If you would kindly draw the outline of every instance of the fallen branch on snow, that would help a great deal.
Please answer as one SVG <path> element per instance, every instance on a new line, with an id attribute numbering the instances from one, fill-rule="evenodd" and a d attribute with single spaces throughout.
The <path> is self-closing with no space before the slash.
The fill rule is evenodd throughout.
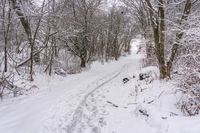
<path id="1" fill-rule="evenodd" d="M 119 107 L 119 106 L 109 101 L 106 102 L 117 108 Z"/>

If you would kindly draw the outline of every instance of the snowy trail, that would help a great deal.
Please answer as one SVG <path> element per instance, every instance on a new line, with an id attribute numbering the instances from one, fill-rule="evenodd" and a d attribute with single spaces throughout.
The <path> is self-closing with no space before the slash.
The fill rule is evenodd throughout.
<path id="1" fill-rule="evenodd" d="M 85 96 L 84 98 L 76 110 L 73 115 L 73 119 L 70 125 L 68 125 L 67 130 L 68 133 L 71 133 L 75 130 L 77 123 L 81 121 L 83 112 L 83 109 L 82 109 L 86 102 L 87 98 L 91 95 L 101 87 L 107 83 L 114 79 L 118 76 L 119 76 L 120 72 L 121 71 L 117 72 L 118 73 L 113 75 L 115 76 L 113 76 L 109 79 L 105 81 L 96 87 L 90 92 L 86 95 Z"/>
<path id="2" fill-rule="evenodd" d="M 102 77 L 95 80 L 89 84 L 86 85 L 88 86 L 82 90 L 78 90 L 77 92 L 73 91 L 72 93 L 66 94 L 63 98 L 62 97 L 58 103 L 57 107 L 52 108 L 51 112 L 45 122 L 46 124 L 44 127 L 43 125 L 39 131 L 41 133 L 47 132 L 48 133 L 72 133 L 75 129 L 78 124 L 81 120 L 83 116 L 82 117 L 83 112 L 83 108 L 85 105 L 87 98 L 100 88 L 108 83 L 114 79 L 127 67 L 127 63 L 126 62 L 123 66 L 119 67 L 119 69 L 111 73 L 108 73 Z"/>
<path id="3" fill-rule="evenodd" d="M 50 109 L 52 108 L 56 108 L 55 105 L 59 103 L 61 101 L 69 101 L 69 103 L 74 99 L 77 104 L 81 97 L 82 96 L 86 95 L 88 90 L 90 92 L 91 87 L 89 87 L 91 81 L 92 82 L 91 86 L 95 86 L 99 82 L 101 82 L 102 78 L 106 78 L 111 76 L 108 73 L 106 76 L 93 80 L 93 76 L 90 80 L 88 76 L 87 79 L 88 80 L 86 83 L 76 84 L 74 83 L 80 81 L 69 81 L 65 84 L 72 87 L 71 88 L 67 90 L 63 89 L 58 89 L 60 90 L 55 91 L 52 89 L 46 92 L 45 91 L 36 95 L 32 96 L 29 98 L 20 99 L 16 101 L 12 101 L 11 103 L 7 103 L 7 105 L 6 106 L 4 102 L 0 111 L 3 112 L 7 112 L 6 114 L 4 113 L 0 113 L 0 129 L 6 133 L 22 133 L 33 132 L 37 132 L 37 128 L 43 123 L 45 118 L 44 116 L 48 114 Z"/>
<path id="4" fill-rule="evenodd" d="M 124 68 L 122 67 L 118 74 L 109 80 L 104 82 L 85 95 L 81 103 L 77 106 L 76 110 L 73 114 L 67 125 L 64 124 L 65 130 L 61 130 L 53 133 L 122 133 L 180 133 L 199 133 L 200 129 L 199 122 L 200 116 L 190 117 L 185 117 L 180 111 L 177 107 L 177 103 L 181 96 L 177 92 L 177 88 L 173 82 L 167 81 L 169 82 L 157 80 L 159 76 L 149 83 L 144 80 L 139 80 L 139 73 L 144 72 L 151 71 L 155 71 L 158 75 L 158 70 L 153 67 L 142 68 L 142 62 L 143 56 L 134 54 L 129 57 L 127 62 Z M 125 84 L 121 80 L 126 77 L 129 77 L 130 80 Z M 141 43 L 137 39 L 135 43 Z M 136 78 L 130 78 L 134 76 Z"/>
<path id="5" fill-rule="evenodd" d="M 137 71 L 141 69 L 141 64 L 140 62 L 142 58 L 140 56 L 136 55 L 130 59 L 134 62 L 126 64 L 126 66 L 122 69 L 121 69 L 119 73 L 114 76 L 109 80 L 103 83 L 86 95 L 84 99 L 80 105 L 78 107 L 74 115 L 72 122 L 67 129 L 67 133 L 101 133 L 99 132 L 106 133 L 122 133 L 126 130 L 126 133 L 132 133 L 135 129 L 131 128 L 133 127 L 136 128 L 132 125 L 134 121 L 135 120 L 130 121 L 131 115 L 127 109 L 126 104 L 130 102 L 126 100 L 129 99 L 130 89 L 125 89 L 123 84 L 122 79 L 127 76 L 128 73 L 133 74 L 133 70 Z M 148 128 L 142 129 L 146 131 L 150 129 L 152 129 L 147 127 Z M 143 122 L 136 125 L 139 126 L 141 124 L 145 125 Z M 117 108 L 118 110 L 115 109 Z"/>
<path id="6" fill-rule="evenodd" d="M 159 69 L 152 67 L 143 68 L 142 66 L 143 56 L 136 54 L 137 46 L 141 43 L 141 39 L 135 39 L 133 43 L 135 47 L 132 48 L 133 54 L 127 57 L 121 57 L 119 61 L 108 63 L 102 65 L 96 62 L 92 65 L 90 69 L 79 74 L 71 75 L 64 77 L 55 76 L 55 77 L 37 76 L 34 82 L 40 89 L 38 92 L 28 96 L 21 96 L 17 98 L 10 99 L 6 99 L 0 103 L 0 133 L 134 133 L 199 133 L 200 129 L 199 122 L 200 116 L 190 117 L 185 117 L 175 105 L 180 97 L 180 95 L 175 93 L 177 88 L 170 82 L 155 80 L 149 83 L 144 80 L 139 80 L 139 75 L 142 71 L 157 70 Z M 125 85 L 123 80 L 126 76 L 130 79 Z"/>
<path id="7" fill-rule="evenodd" d="M 86 102 L 87 98 L 94 92 L 103 86 L 103 85 L 108 83 L 119 75 L 122 70 L 125 69 L 132 59 L 132 55 L 131 57 L 122 57 L 118 62 L 114 62 L 108 63 L 104 65 L 100 65 L 100 63 L 97 63 L 92 66 L 91 70 L 84 72 L 80 74 L 73 75 L 63 78 L 54 77 L 50 79 L 43 76 L 36 78 L 35 83 L 39 88 L 44 88 L 37 93 L 29 96 L 18 97 L 20 98 L 7 99 L 0 103 L 0 133 L 57 133 L 73 132 L 80 118 L 76 117 L 81 115 L 82 111 L 82 108 Z"/>

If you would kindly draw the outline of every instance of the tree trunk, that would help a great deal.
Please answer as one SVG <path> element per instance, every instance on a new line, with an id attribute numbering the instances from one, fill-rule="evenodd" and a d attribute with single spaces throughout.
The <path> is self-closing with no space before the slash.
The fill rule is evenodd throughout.
<path id="1" fill-rule="evenodd" d="M 10 30 L 11 16 L 11 8 L 9 8 L 8 13 L 8 17 L 6 17 L 6 0 L 1 2 L 4 2 L 2 3 L 3 5 L 3 14 L 2 18 L 3 17 L 2 19 L 4 20 L 2 24 L 3 25 L 4 39 L 4 72 L 7 72 L 8 70 L 7 71 L 8 67 L 8 38 L 9 34 L 8 36 Z M 6 18 L 8 21 L 7 25 L 6 23 Z M 10 6 L 10 1 L 9 4 Z"/>
<path id="2" fill-rule="evenodd" d="M 81 58 L 81 66 L 80 64 L 81 68 L 85 68 L 86 66 L 86 60 L 83 58 Z"/>
<path id="3" fill-rule="evenodd" d="M 30 81 L 33 81 L 33 56 L 34 44 L 34 40 L 32 36 L 32 32 L 31 29 L 30 24 L 27 17 L 25 16 L 20 7 L 20 5 L 18 5 L 17 0 L 11 0 L 12 4 L 13 11 L 14 9 L 19 18 L 24 29 L 28 39 L 29 43 L 31 47 L 30 58 L 30 72 L 29 70 L 30 77 Z"/>
<path id="4" fill-rule="evenodd" d="M 30 81 L 33 81 L 33 55 L 34 57 L 33 53 L 34 47 L 32 40 L 32 38 L 30 41 L 31 45 L 30 43 L 31 47 L 30 60 L 30 73 L 29 71 L 30 77 Z"/>
<path id="5" fill-rule="evenodd" d="M 49 64 L 49 76 L 51 76 L 52 72 L 52 68 L 54 55 L 55 51 L 53 50 L 56 50 L 52 47 L 51 51 L 52 49 L 51 54 L 51 56 Z M 51 42 L 54 43 L 54 42 L 55 41 Z M 53 38 L 52 40 L 54 40 Z M 53 47 L 53 44 L 52 45 Z"/>
<path id="6" fill-rule="evenodd" d="M 155 45 L 156 55 L 158 62 L 160 73 L 160 79 L 163 79 L 167 77 L 167 68 L 165 62 L 164 48 L 165 44 L 165 32 L 164 34 L 165 28 L 165 19 L 164 4 L 163 0 L 158 0 L 158 14 L 156 14 L 152 11 L 154 11 L 153 7 L 150 2 L 149 0 L 146 0 L 146 2 L 148 6 L 150 17 L 151 25 L 153 30 L 154 40 Z"/>
<path id="7" fill-rule="evenodd" d="M 7 66 L 8 62 L 7 55 L 7 40 L 5 40 L 4 53 L 4 62 L 5 60 L 4 65 L 4 72 L 7 72 Z"/>
<path id="8" fill-rule="evenodd" d="M 174 43 L 171 51 L 171 55 L 169 61 L 167 63 L 167 74 L 170 78 L 171 77 L 171 73 L 173 65 L 174 59 L 175 61 L 175 56 L 177 55 L 177 51 L 179 46 L 180 41 L 183 35 L 183 34 L 182 30 L 181 32 L 176 34 L 176 36 L 175 43 Z M 182 25 L 182 23 L 188 19 L 188 15 L 190 14 L 192 6 L 191 0 L 187 0 L 185 6 L 183 14 L 180 21 L 180 25 Z"/>

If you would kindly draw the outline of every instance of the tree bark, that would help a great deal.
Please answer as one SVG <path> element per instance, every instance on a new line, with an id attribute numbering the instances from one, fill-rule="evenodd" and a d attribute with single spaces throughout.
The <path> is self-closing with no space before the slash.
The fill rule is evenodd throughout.
<path id="1" fill-rule="evenodd" d="M 11 8 L 9 8 L 8 12 L 8 16 L 6 19 L 6 10 L 5 12 L 6 6 L 6 0 L 4 0 L 3 3 L 3 22 L 2 26 L 3 24 L 4 39 L 4 72 L 7 72 L 8 70 L 7 71 L 8 67 L 8 38 L 9 34 L 8 36 L 10 30 L 11 16 Z M 8 22 L 6 25 L 5 21 L 7 18 Z M 10 5 L 10 2 L 9 3 Z"/>
<path id="2" fill-rule="evenodd" d="M 159 0 L 158 3 L 158 14 L 156 14 L 152 11 L 154 11 L 153 7 L 150 2 L 149 0 L 145 0 L 148 6 L 148 10 L 149 10 L 151 24 L 153 32 L 154 37 L 154 41 L 155 45 L 156 55 L 158 62 L 160 73 L 160 79 L 162 79 L 166 78 L 167 72 L 166 73 L 165 57 L 164 53 L 165 39 L 165 32 L 164 34 L 165 28 L 165 18 L 164 5 L 163 0 Z"/>
<path id="3" fill-rule="evenodd" d="M 80 64 L 81 68 L 85 68 L 86 66 L 86 60 L 83 58 L 81 58 L 81 66 Z"/>

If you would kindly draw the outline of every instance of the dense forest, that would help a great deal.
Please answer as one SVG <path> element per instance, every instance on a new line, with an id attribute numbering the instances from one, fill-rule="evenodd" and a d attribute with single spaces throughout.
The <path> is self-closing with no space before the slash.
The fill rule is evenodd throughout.
<path id="1" fill-rule="evenodd" d="M 16 84 L 17 81 L 22 80 L 28 82 L 34 81 L 34 76 L 42 74 L 64 76 L 79 73 L 88 69 L 92 63 L 97 61 L 103 64 L 107 62 L 118 61 L 121 56 L 128 56 L 131 51 L 131 41 L 140 35 L 143 41 L 142 45 L 140 45 L 139 52 L 145 53 L 144 66 L 157 66 L 159 70 L 160 80 L 168 81 L 172 80 L 176 81 L 176 85 L 180 87 L 183 93 L 183 97 L 179 103 L 183 112 L 187 115 L 195 115 L 199 113 L 200 107 L 200 9 L 200 0 L 121 0 L 117 1 L 95 0 L 1 0 L 0 3 L 0 97 L 2 98 L 9 93 L 16 97 L 24 89 Z"/>
<path id="2" fill-rule="evenodd" d="M 103 10 L 105 3 L 101 0 L 92 0 L 88 1 L 84 0 L 60 0 L 62 1 L 50 0 L 38 1 L 2 0 L 0 4 L 1 6 L 1 71 L 10 73 L 11 72 L 21 75 L 29 73 L 29 80 L 34 80 L 33 75 L 37 73 L 36 69 L 47 73 L 50 75 L 55 72 L 64 71 L 68 73 L 76 73 L 93 61 L 97 60 L 101 60 L 102 62 L 110 60 L 117 60 L 120 56 L 120 55 L 128 53 L 130 48 L 130 43 L 134 31 L 133 24 L 127 11 L 124 7 L 111 6 L 109 10 Z"/>

